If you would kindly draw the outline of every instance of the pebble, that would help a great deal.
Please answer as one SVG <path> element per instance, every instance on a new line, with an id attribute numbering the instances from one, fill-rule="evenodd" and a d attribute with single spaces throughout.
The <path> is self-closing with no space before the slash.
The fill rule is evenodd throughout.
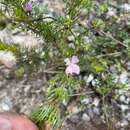
<path id="1" fill-rule="evenodd" d="M 86 83 L 90 83 L 94 78 L 95 77 L 91 74 L 90 74 L 87 79 L 86 82 Z"/>
<path id="2" fill-rule="evenodd" d="M 127 69 L 130 70 L 130 60 L 125 64 L 127 65 Z"/>
<path id="3" fill-rule="evenodd" d="M 123 112 L 124 112 L 130 108 L 128 107 L 130 106 L 126 105 L 121 104 L 120 107 L 122 111 Z"/>
<path id="4" fill-rule="evenodd" d="M 10 98 L 6 96 L 6 97 L 3 98 L 0 103 L 0 108 L 1 106 L 2 111 L 9 111 L 13 108 L 13 104 Z"/>
<path id="5" fill-rule="evenodd" d="M 100 115 L 100 111 L 99 108 L 95 107 L 93 109 L 93 113 L 97 115 Z"/>
<path id="6" fill-rule="evenodd" d="M 90 109 L 87 109 L 87 112 L 90 118 L 93 118 L 94 116 L 94 114 L 92 108 L 88 108 Z"/>
<path id="7" fill-rule="evenodd" d="M 84 42 L 87 43 L 91 43 L 92 41 L 92 39 L 87 36 L 83 37 Z"/>
<path id="8" fill-rule="evenodd" d="M 119 99 L 120 99 L 121 102 L 124 102 L 126 98 L 124 95 L 121 95 Z"/>
<path id="9" fill-rule="evenodd" d="M 90 118 L 85 112 L 82 117 L 83 120 L 88 122 L 89 120 L 90 122 Z"/>
<path id="10" fill-rule="evenodd" d="M 73 35 L 69 36 L 68 35 L 68 40 L 69 42 L 73 42 L 75 39 Z"/>
<path id="11" fill-rule="evenodd" d="M 120 121 L 118 121 L 115 125 L 115 127 L 119 129 L 121 125 Z"/>
<path id="12" fill-rule="evenodd" d="M 93 103 L 91 103 L 95 106 L 98 106 L 100 101 L 100 99 L 98 98 L 94 98 Z"/>
<path id="13" fill-rule="evenodd" d="M 92 98 L 90 97 L 88 98 L 86 98 L 81 101 L 83 103 L 87 105 L 88 104 L 92 102 Z"/>
<path id="14" fill-rule="evenodd" d="M 118 92 L 119 95 L 123 95 L 126 91 L 121 89 L 119 89 Z"/>
<path id="15" fill-rule="evenodd" d="M 128 98 L 125 100 L 124 101 L 125 104 L 129 104 L 130 102 L 130 98 Z"/>
<path id="16" fill-rule="evenodd" d="M 116 17 L 116 11 L 111 8 L 108 8 L 107 17 Z"/>
<path id="17" fill-rule="evenodd" d="M 31 89 L 31 85 L 27 85 L 24 89 L 25 94 L 26 93 Z"/>
<path id="18" fill-rule="evenodd" d="M 3 43 L 4 42 L 8 44 L 12 43 L 12 35 L 10 34 L 12 34 L 10 30 L 6 28 L 4 30 L 0 31 L 0 39 Z"/>
<path id="19" fill-rule="evenodd" d="M 128 124 L 130 123 L 126 120 L 124 119 L 120 122 L 120 126 L 123 127 L 130 125 Z"/>
<path id="20" fill-rule="evenodd" d="M 126 115 L 126 119 L 130 122 L 130 112 Z"/>
<path id="21" fill-rule="evenodd" d="M 123 71 L 119 77 L 119 80 L 120 82 L 125 84 L 126 82 L 127 84 L 128 78 L 128 74 L 125 70 L 124 73 Z"/>
<path id="22" fill-rule="evenodd" d="M 86 16 L 88 12 L 87 9 L 83 8 L 85 9 L 81 9 L 80 14 L 81 18 L 82 17 Z"/>
<path id="23" fill-rule="evenodd" d="M 70 117 L 70 121 L 74 123 L 78 123 L 79 121 L 79 116 L 76 114 L 75 114 Z"/>
<path id="24" fill-rule="evenodd" d="M 74 43 L 70 43 L 67 45 L 71 48 L 75 49 L 75 47 Z"/>
<path id="25" fill-rule="evenodd" d="M 126 4 L 124 4 L 120 6 L 124 11 L 129 12 L 130 12 L 130 4 L 124 3 Z"/>
<path id="26" fill-rule="evenodd" d="M 73 114 L 77 114 L 80 110 L 78 107 L 72 104 L 70 106 L 69 105 L 67 109 L 68 111 L 68 112 L 72 114 L 73 112 Z"/>
<path id="27" fill-rule="evenodd" d="M 94 86 L 100 83 L 99 82 L 97 79 L 93 79 L 95 80 L 92 80 L 92 85 Z"/>

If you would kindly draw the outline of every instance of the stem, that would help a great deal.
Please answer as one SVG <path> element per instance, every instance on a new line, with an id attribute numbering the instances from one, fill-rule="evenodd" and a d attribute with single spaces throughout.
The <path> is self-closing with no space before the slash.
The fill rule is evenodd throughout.
<path id="1" fill-rule="evenodd" d="M 117 39 L 112 36 L 112 34 L 109 34 L 105 32 L 102 30 L 99 29 L 97 30 L 92 28 L 93 28 L 91 24 L 87 24 L 87 27 L 83 25 L 81 22 L 79 22 L 81 26 L 83 26 L 84 28 L 89 29 L 92 32 L 94 31 L 97 32 L 100 36 L 104 36 L 111 39 L 111 40 L 115 41 L 117 43 L 128 49 L 128 46 L 126 45 L 124 43 L 116 39 Z M 88 27 L 88 28 L 87 28 Z"/>
<path id="2" fill-rule="evenodd" d="M 15 21 L 18 22 L 23 22 L 28 23 L 32 22 L 39 21 L 47 19 L 51 19 L 55 21 L 56 21 L 56 19 L 52 17 L 44 17 L 40 18 L 42 17 L 38 18 L 33 18 L 27 19 L 15 18 L 11 17 L 13 18 L 5 18 L 1 20 L 0 19 L 0 23 L 3 22 L 1 23 L 6 22 L 4 23 L 9 22 Z"/>
<path id="3" fill-rule="evenodd" d="M 100 58 L 110 56 L 119 56 L 123 53 L 119 52 L 115 52 L 113 53 L 109 53 L 96 56 L 98 58 Z"/>
<path id="4" fill-rule="evenodd" d="M 77 96 L 81 96 L 89 94 L 89 95 L 94 93 L 94 91 L 85 91 L 87 92 L 78 93 L 70 95 L 68 96 L 72 97 Z"/>

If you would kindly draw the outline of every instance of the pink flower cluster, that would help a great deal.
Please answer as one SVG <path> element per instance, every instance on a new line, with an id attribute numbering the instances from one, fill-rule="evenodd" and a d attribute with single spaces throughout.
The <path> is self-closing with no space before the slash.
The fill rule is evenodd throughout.
<path id="1" fill-rule="evenodd" d="M 32 2 L 30 1 L 25 4 L 25 9 L 26 11 L 31 13 L 33 8 Z"/>
<path id="2" fill-rule="evenodd" d="M 63 61 L 65 62 L 67 66 L 66 71 L 65 69 L 66 74 L 71 74 L 71 75 L 75 74 L 79 75 L 80 73 L 80 67 L 76 64 L 80 61 L 79 60 L 77 56 L 72 56 L 71 58 L 67 58 Z"/>

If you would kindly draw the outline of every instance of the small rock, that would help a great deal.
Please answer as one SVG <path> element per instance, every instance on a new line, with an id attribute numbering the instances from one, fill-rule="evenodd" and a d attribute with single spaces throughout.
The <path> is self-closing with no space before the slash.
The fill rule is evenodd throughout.
<path id="1" fill-rule="evenodd" d="M 86 98 L 81 101 L 83 103 L 87 105 L 88 104 L 92 102 L 92 98 L 90 97 L 91 98 Z"/>
<path id="2" fill-rule="evenodd" d="M 97 79 L 93 79 L 95 80 L 92 80 L 92 85 L 94 86 L 100 83 L 99 82 Z"/>
<path id="3" fill-rule="evenodd" d="M 68 37 L 68 41 L 73 42 L 75 38 L 74 37 L 73 35 L 72 35 Z"/>
<path id="4" fill-rule="evenodd" d="M 100 101 L 100 99 L 98 98 L 94 98 L 94 100 L 92 104 L 95 106 L 98 106 Z"/>
<path id="5" fill-rule="evenodd" d="M 24 89 L 25 94 L 26 93 L 31 89 L 31 85 L 27 85 Z"/>
<path id="6" fill-rule="evenodd" d="M 15 44 L 19 44 L 21 47 L 29 49 L 36 48 L 40 47 L 39 46 L 38 39 L 33 35 L 27 34 L 29 35 L 24 36 L 26 35 L 22 36 L 24 35 L 17 35 L 12 37 L 14 45 Z M 25 43 L 25 41 L 26 41 L 26 42 Z"/>
<path id="7" fill-rule="evenodd" d="M 4 30 L 0 31 L 0 39 L 3 43 L 4 42 L 8 44 L 12 43 L 12 34 L 10 30 L 6 28 Z"/>
<path id="8" fill-rule="evenodd" d="M 127 65 L 127 69 L 130 70 L 130 60 L 125 64 Z"/>
<path id="9" fill-rule="evenodd" d="M 129 104 L 130 102 L 130 98 L 128 98 L 125 100 L 124 101 L 125 104 Z"/>
<path id="10" fill-rule="evenodd" d="M 126 4 L 124 4 L 120 6 L 124 11 L 129 12 L 130 12 L 130 4 L 124 3 Z"/>
<path id="11" fill-rule="evenodd" d="M 90 122 L 90 118 L 85 112 L 82 117 L 83 120 L 88 122 L 89 120 Z"/>
<path id="12" fill-rule="evenodd" d="M 75 114 L 70 117 L 70 121 L 74 123 L 78 123 L 79 121 L 79 116 Z"/>
<path id="13" fill-rule="evenodd" d="M 70 106 L 69 105 L 67 109 L 69 113 L 71 113 L 75 114 L 79 112 L 80 111 L 77 106 L 76 106 L 72 104 Z"/>
<path id="14" fill-rule="evenodd" d="M 116 17 L 116 13 L 115 10 L 111 9 L 113 8 L 108 8 L 107 16 L 110 17 Z"/>
<path id="15" fill-rule="evenodd" d="M 126 116 L 127 119 L 130 123 L 130 114 L 129 112 Z"/>
<path id="16" fill-rule="evenodd" d="M 0 106 L 3 112 L 4 111 L 10 111 L 13 107 L 13 105 L 11 99 L 8 97 L 6 97 L 1 100 Z"/>
<path id="17" fill-rule="evenodd" d="M 126 71 L 122 72 L 122 73 L 119 77 L 119 81 L 122 83 L 126 83 L 128 80 L 128 75 Z"/>
<path id="18" fill-rule="evenodd" d="M 124 102 L 126 98 L 124 95 L 121 95 L 119 99 L 120 99 L 121 102 Z"/>
<path id="19" fill-rule="evenodd" d="M 123 112 L 124 112 L 129 109 L 129 106 L 127 105 L 122 105 L 124 104 L 120 105 L 120 107 L 122 111 Z"/>
<path id="20" fill-rule="evenodd" d="M 95 115 L 100 115 L 100 113 L 99 108 L 95 107 L 93 109 L 93 113 L 97 114 Z"/>
<path id="21" fill-rule="evenodd" d="M 92 108 L 88 108 L 90 109 L 87 109 L 87 112 L 90 118 L 93 118 L 94 116 L 94 114 Z"/>
<path id="22" fill-rule="evenodd" d="M 91 74 L 90 74 L 87 79 L 86 82 L 89 83 L 94 79 L 94 76 Z"/>
<path id="23" fill-rule="evenodd" d="M 119 129 L 121 125 L 122 124 L 118 121 L 115 125 L 115 127 Z"/>
<path id="24" fill-rule="evenodd" d="M 127 91 L 120 89 L 117 91 L 119 95 L 121 95 L 125 93 Z"/>
<path id="25" fill-rule="evenodd" d="M 121 127 L 124 127 L 129 125 L 129 122 L 127 120 L 123 119 L 120 124 Z"/>
<path id="26" fill-rule="evenodd" d="M 91 43 L 92 41 L 93 40 L 86 36 L 84 37 L 83 38 L 84 42 L 87 43 Z"/>
<path id="27" fill-rule="evenodd" d="M 70 43 L 67 45 L 71 48 L 75 49 L 75 47 L 74 43 Z"/>
<path id="28" fill-rule="evenodd" d="M 81 18 L 82 17 L 86 16 L 88 12 L 87 9 L 82 9 L 80 13 Z"/>

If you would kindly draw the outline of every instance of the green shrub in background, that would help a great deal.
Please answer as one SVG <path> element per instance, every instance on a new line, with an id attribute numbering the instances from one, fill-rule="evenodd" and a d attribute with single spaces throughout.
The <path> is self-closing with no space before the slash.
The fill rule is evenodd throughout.
<path id="1" fill-rule="evenodd" d="M 83 93 L 87 92 L 88 88 L 96 94 L 100 95 L 100 97 L 104 99 L 111 98 L 115 100 L 118 96 L 118 90 L 128 90 L 127 83 L 116 82 L 115 77 L 115 73 L 111 72 L 111 67 L 115 66 L 117 74 L 126 69 L 125 62 L 130 56 L 130 47 L 129 24 L 122 24 L 122 14 L 118 14 L 110 16 L 108 14 L 109 8 L 112 5 L 106 2 L 98 4 L 94 1 L 88 0 L 63 0 L 65 7 L 63 11 L 64 15 L 48 16 L 49 8 L 40 4 L 43 4 L 37 1 L 33 2 L 25 0 L 1 0 L 0 19 L 0 25 L 1 29 L 5 28 L 9 23 L 12 29 L 19 28 L 23 31 L 27 32 L 30 31 L 38 37 L 41 37 L 44 41 L 40 48 L 22 48 L 17 45 L 11 45 L 0 42 L 0 50 L 5 50 L 12 51 L 16 57 L 17 61 L 17 67 L 15 71 L 15 74 L 20 77 L 26 73 L 34 73 L 41 69 L 43 73 L 48 73 L 52 78 L 48 79 L 48 88 L 46 96 L 46 100 L 43 106 L 39 107 L 32 115 L 33 118 L 39 125 L 45 121 L 48 121 L 52 123 L 54 127 L 58 127 L 61 125 L 60 120 L 60 104 L 64 102 L 68 103 L 71 98 L 75 93 Z M 91 85 L 86 83 L 84 79 L 84 75 L 89 75 L 92 74 L 95 80 L 95 84 Z M 71 37 L 73 43 L 69 43 L 69 37 Z M 85 15 L 82 15 L 82 10 L 85 10 Z M 119 10 L 119 8 L 115 6 L 114 9 Z"/>

